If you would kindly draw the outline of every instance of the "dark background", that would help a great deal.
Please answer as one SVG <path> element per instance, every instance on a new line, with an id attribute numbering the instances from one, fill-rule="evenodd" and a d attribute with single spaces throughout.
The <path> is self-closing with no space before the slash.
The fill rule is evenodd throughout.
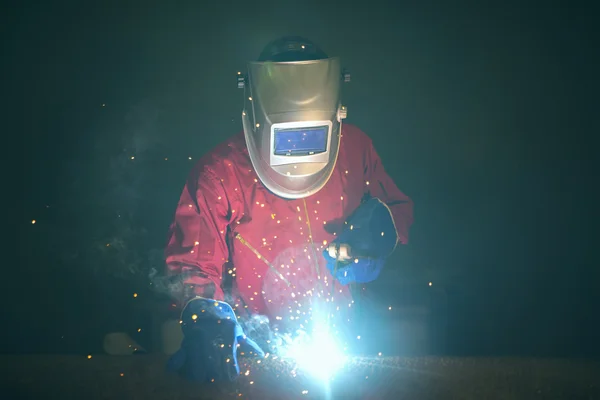
<path id="1" fill-rule="evenodd" d="M 149 327 L 149 271 L 156 261 L 184 181 L 195 159 L 241 129 L 242 93 L 236 89 L 235 74 L 273 38 L 294 33 L 312 39 L 331 55 L 340 56 L 353 77 L 345 93 L 350 122 L 370 134 L 389 174 L 415 202 L 415 221 L 410 244 L 395 254 L 386 273 L 398 282 L 432 283 L 448 292 L 450 354 L 600 355 L 598 297 L 596 162 L 599 128 L 598 117 L 597 10 L 579 3 L 395 2 L 210 2 L 56 2 L 20 2 L 3 6 L 4 134 L 5 169 L 12 189 L 5 193 L 10 236 L 3 264 L 4 334 L 2 352 L 86 352 L 98 349 L 104 332 Z M 391 300 L 398 293 L 387 288 Z"/>

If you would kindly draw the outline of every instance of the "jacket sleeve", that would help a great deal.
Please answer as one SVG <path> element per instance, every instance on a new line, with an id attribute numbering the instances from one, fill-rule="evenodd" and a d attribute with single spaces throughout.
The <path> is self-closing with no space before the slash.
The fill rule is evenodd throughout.
<path id="1" fill-rule="evenodd" d="M 170 226 L 168 236 L 168 242 L 165 252 L 167 274 L 171 276 L 178 275 L 179 279 L 175 279 L 182 285 L 175 285 L 172 290 L 175 297 L 184 302 L 191 296 L 201 296 L 218 300 L 223 300 L 224 296 L 221 284 L 223 277 L 223 266 L 227 261 L 229 253 L 226 238 L 227 229 L 229 224 L 230 212 L 226 195 L 222 182 L 210 168 L 199 162 L 190 174 L 182 193 L 176 209 L 174 219 Z"/>
<path id="2" fill-rule="evenodd" d="M 413 222 L 413 203 L 411 199 L 400 190 L 386 172 L 370 138 L 365 135 L 366 141 L 364 160 L 364 164 L 365 180 L 364 185 L 365 193 L 380 200 L 388 206 L 392 215 L 396 229 L 397 235 L 397 242 L 404 244 L 408 243 L 409 233 L 409 229 Z"/>

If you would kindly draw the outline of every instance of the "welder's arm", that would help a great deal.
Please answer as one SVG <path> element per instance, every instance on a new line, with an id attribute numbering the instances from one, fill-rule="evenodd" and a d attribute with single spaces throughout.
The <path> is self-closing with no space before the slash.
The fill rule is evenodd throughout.
<path id="1" fill-rule="evenodd" d="M 413 222 L 413 203 L 411 199 L 400 190 L 386 172 L 378 154 L 369 138 L 364 157 L 365 185 L 364 190 L 372 197 L 377 198 L 387 205 L 392 215 L 399 243 L 407 244 L 409 236 L 409 229 Z"/>
<path id="2" fill-rule="evenodd" d="M 170 226 L 168 243 L 165 251 L 167 275 L 178 275 L 184 284 L 176 289 L 180 293 L 172 293 L 182 303 L 194 296 L 201 296 L 218 300 L 223 300 L 223 292 L 221 286 L 223 265 L 228 258 L 228 249 L 224 233 L 226 232 L 230 214 L 226 194 L 221 182 L 214 173 L 199 163 L 190 174 L 180 198 L 175 214 L 174 220 Z"/>
<path id="3" fill-rule="evenodd" d="M 378 277 L 387 259 L 399 243 L 407 243 L 409 228 L 413 220 L 413 204 L 410 198 L 400 191 L 391 178 L 387 175 L 371 142 L 365 134 L 365 150 L 363 154 L 364 172 L 364 193 L 367 201 L 362 203 L 347 220 L 344 231 L 337 237 L 323 253 L 328 268 L 334 277 L 342 284 L 371 282 Z M 345 255 L 340 246 L 348 245 L 350 253 Z"/>

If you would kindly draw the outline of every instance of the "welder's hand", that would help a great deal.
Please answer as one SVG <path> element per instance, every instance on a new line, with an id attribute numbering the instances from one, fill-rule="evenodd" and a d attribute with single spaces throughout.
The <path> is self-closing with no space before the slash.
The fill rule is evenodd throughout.
<path id="1" fill-rule="evenodd" d="M 327 267 L 334 277 L 344 284 L 355 282 L 362 283 L 372 281 L 378 277 L 387 257 L 391 254 L 397 243 L 398 238 L 392 214 L 387 205 L 376 198 L 371 198 L 359 206 L 348 219 L 344 225 L 344 229 L 331 244 L 346 244 L 350 247 L 351 259 L 347 262 L 338 261 L 330 256 L 327 249 L 322 253 L 327 263 Z"/>
<path id="2" fill-rule="evenodd" d="M 330 256 L 326 249 L 323 253 L 326 263 L 327 268 L 335 279 L 339 281 L 342 285 L 346 285 L 350 283 L 365 283 L 375 280 L 379 275 L 385 263 L 385 258 L 358 257 L 346 262 L 340 261 L 336 261 L 336 259 Z"/>
<path id="3" fill-rule="evenodd" d="M 173 372 L 178 372 L 187 379 L 200 382 L 227 381 L 234 380 L 239 374 L 239 366 L 237 360 L 237 350 L 263 358 L 265 354 L 258 345 L 244 334 L 230 305 L 226 303 L 200 297 L 196 297 L 187 303 L 182 313 L 181 320 L 184 337 L 181 347 L 168 361 L 167 370 Z"/>

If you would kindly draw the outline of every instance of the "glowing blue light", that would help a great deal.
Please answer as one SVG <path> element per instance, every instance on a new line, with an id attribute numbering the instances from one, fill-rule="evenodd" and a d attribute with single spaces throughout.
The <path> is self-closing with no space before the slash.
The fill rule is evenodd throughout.
<path id="1" fill-rule="evenodd" d="M 325 381 L 329 380 L 333 375 L 345 365 L 347 357 L 343 352 L 338 342 L 334 336 L 330 334 L 329 328 L 315 329 L 311 335 L 302 334 L 297 337 L 290 343 L 285 352 L 285 357 L 294 360 L 299 369 L 317 379 Z"/>

